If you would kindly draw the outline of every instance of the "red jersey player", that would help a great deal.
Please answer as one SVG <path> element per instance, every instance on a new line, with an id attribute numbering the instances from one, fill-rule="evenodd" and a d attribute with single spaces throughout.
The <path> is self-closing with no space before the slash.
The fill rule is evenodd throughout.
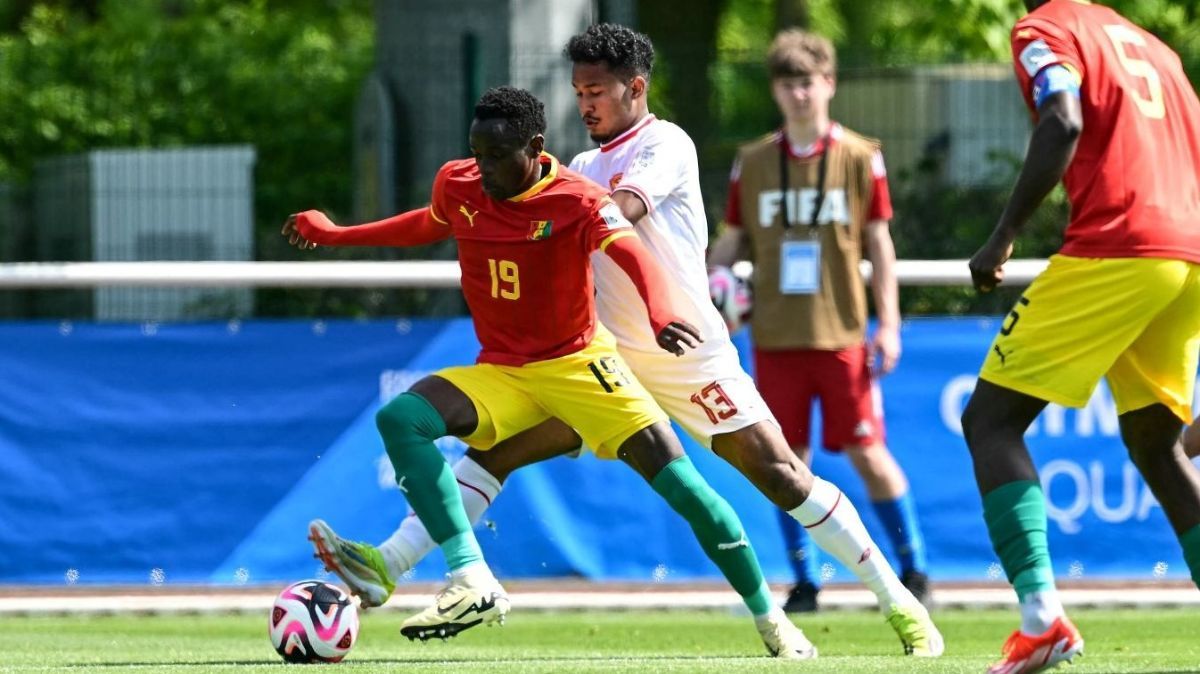
<path id="1" fill-rule="evenodd" d="M 431 607 L 405 621 L 400 632 L 410 638 L 448 637 L 473 626 L 503 619 L 509 600 L 485 563 L 465 513 L 455 476 L 432 441 L 453 434 L 474 448 L 485 450 L 552 417 L 566 421 L 600 457 L 618 457 L 631 464 L 692 526 L 703 547 L 743 597 L 768 593 L 759 564 L 731 507 L 700 476 L 672 432 L 665 414 L 624 365 L 611 335 L 597 325 L 589 255 L 598 250 L 608 255 L 632 280 L 648 310 L 649 322 L 660 348 L 679 354 L 697 345 L 701 336 L 670 307 L 666 277 L 603 188 L 568 170 L 543 151 L 545 122 L 542 104 L 528 92 L 503 86 L 486 92 L 477 105 L 469 139 L 475 159 L 449 162 L 436 175 L 431 206 L 364 226 L 339 228 L 315 210 L 290 217 L 283 230 L 295 245 L 415 245 L 453 237 L 458 241 L 463 290 L 483 349 L 475 366 L 444 368 L 388 403 L 377 415 L 378 426 L 408 503 L 444 552 L 452 578 Z M 328 525 L 317 519 L 309 528 L 318 556 L 369 605 L 381 604 L 394 588 L 378 548 L 339 538 Z M 779 657 L 812 657 L 816 650 L 784 616 L 772 630 L 792 630 L 795 649 Z"/>
<path id="2" fill-rule="evenodd" d="M 1159 40 L 1110 9 L 1077 0 L 1025 0 L 1030 13 L 1012 29 L 1012 46 L 1018 82 L 1037 121 L 1022 171 L 994 233 L 969 263 L 976 288 L 986 293 L 1004 278 L 1002 267 L 1023 224 L 1060 178 L 1064 181 L 1072 207 L 1063 247 L 1007 316 L 989 352 L 962 420 L 992 542 L 1021 603 L 1021 626 L 1005 644 L 1003 660 L 988 671 L 998 674 L 1035 673 L 1081 653 L 1084 640 L 1066 617 L 1057 595 L 1048 548 L 1044 495 L 1022 434 L 1049 401 L 1074 408 L 1084 405 L 1101 377 L 1106 377 L 1116 403 L 1123 438 L 1132 459 L 1158 499 L 1181 542 L 1193 579 L 1200 583 L 1200 474 L 1184 457 L 1179 441 L 1182 425 L 1190 419 L 1200 333 L 1200 105 L 1175 53 Z"/>

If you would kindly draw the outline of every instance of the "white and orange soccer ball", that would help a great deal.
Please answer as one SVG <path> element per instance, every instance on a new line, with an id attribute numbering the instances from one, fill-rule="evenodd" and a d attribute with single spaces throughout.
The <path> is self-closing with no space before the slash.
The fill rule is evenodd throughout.
<path id="1" fill-rule="evenodd" d="M 347 655 L 355 642 L 360 627 L 356 605 L 341 587 L 319 580 L 304 580 L 292 584 L 280 592 L 275 601 L 269 619 L 269 634 L 272 644 L 285 661 L 295 663 L 339 662 Z"/>
<path id="2" fill-rule="evenodd" d="M 735 333 L 749 319 L 753 305 L 752 294 L 748 283 L 734 274 L 730 267 L 716 266 L 709 270 L 709 290 L 712 301 L 724 319 L 730 333 Z"/>

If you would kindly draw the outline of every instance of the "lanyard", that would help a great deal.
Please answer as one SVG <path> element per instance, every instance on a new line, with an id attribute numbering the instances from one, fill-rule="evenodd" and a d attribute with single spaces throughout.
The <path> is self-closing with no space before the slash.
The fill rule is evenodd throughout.
<path id="1" fill-rule="evenodd" d="M 817 194 L 809 226 L 814 229 L 818 224 L 821 209 L 826 196 L 827 168 L 828 158 L 833 127 L 831 126 L 821 141 L 822 147 L 818 165 L 817 188 Z M 779 152 L 781 184 L 783 225 L 786 232 L 793 226 L 790 216 L 787 195 L 790 184 L 788 153 L 790 142 L 786 136 L 786 127 L 781 131 L 782 139 Z"/>

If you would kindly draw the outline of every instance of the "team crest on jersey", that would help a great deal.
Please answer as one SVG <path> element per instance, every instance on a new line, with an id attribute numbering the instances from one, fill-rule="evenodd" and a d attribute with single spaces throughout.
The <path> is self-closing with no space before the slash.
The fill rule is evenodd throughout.
<path id="1" fill-rule="evenodd" d="M 528 236 L 528 240 L 535 241 L 544 239 L 550 236 L 552 230 L 553 220 L 535 220 L 531 222 L 531 228 Z"/>
<path id="2" fill-rule="evenodd" d="M 1025 69 L 1030 77 L 1034 76 L 1046 66 L 1059 62 L 1059 58 L 1045 41 L 1041 39 L 1037 39 L 1030 42 L 1021 52 L 1019 56 L 1019 61 Z"/>
<path id="3" fill-rule="evenodd" d="M 620 182 L 623 177 L 623 172 L 618 172 L 611 177 L 609 181 L 609 186 L 610 192 L 613 191 Z"/>
<path id="4" fill-rule="evenodd" d="M 655 149 L 653 146 L 649 146 L 642 149 L 637 155 L 632 162 L 635 167 L 643 170 L 649 167 L 655 158 Z"/>

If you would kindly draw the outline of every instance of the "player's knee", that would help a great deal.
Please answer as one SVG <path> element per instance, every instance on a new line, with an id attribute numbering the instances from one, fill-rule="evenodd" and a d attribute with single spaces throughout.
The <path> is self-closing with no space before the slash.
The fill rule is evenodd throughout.
<path id="1" fill-rule="evenodd" d="M 753 469 L 755 484 L 773 504 L 785 510 L 790 510 L 806 500 L 812 488 L 813 475 L 803 462 L 794 456 L 787 457 L 770 458 L 757 464 Z"/>
<path id="2" fill-rule="evenodd" d="M 1183 425 L 1171 410 L 1163 405 L 1157 404 L 1120 415 L 1121 436 L 1132 462 L 1140 468 L 1144 467 L 1150 463 L 1171 456 L 1176 450 L 1176 445 L 1179 441 Z"/>
<path id="3" fill-rule="evenodd" d="M 736 517 L 728 503 L 722 498 L 692 469 L 677 471 L 667 468 L 652 483 L 654 488 L 675 511 L 680 514 L 704 540 L 705 535 L 718 536 L 740 529 Z"/>
<path id="4" fill-rule="evenodd" d="M 987 410 L 978 402 L 977 397 L 973 395 L 968 401 L 960 418 L 961 426 L 964 437 L 969 448 L 973 448 L 983 433 L 987 420 Z"/>
<path id="5" fill-rule="evenodd" d="M 1183 445 L 1186 456 L 1190 459 L 1194 459 L 1200 455 L 1200 419 L 1198 419 L 1185 429 L 1182 438 Z"/>
<path id="6" fill-rule="evenodd" d="M 1141 470 L 1157 461 L 1172 454 L 1175 450 L 1175 442 L 1159 437 L 1130 437 L 1126 436 L 1125 442 L 1128 454 L 1132 463 Z"/>
<path id="7" fill-rule="evenodd" d="M 899 467 L 894 460 L 886 446 L 881 443 L 870 443 L 863 445 L 849 445 L 844 448 L 845 453 L 851 461 L 857 472 L 865 478 L 883 478 L 900 471 Z"/>
<path id="8" fill-rule="evenodd" d="M 418 395 L 406 392 L 396 397 L 375 414 L 376 426 L 384 441 L 388 453 L 394 462 L 397 453 L 403 451 L 404 447 L 421 442 L 431 442 L 445 434 L 444 423 L 430 404 Z"/>

